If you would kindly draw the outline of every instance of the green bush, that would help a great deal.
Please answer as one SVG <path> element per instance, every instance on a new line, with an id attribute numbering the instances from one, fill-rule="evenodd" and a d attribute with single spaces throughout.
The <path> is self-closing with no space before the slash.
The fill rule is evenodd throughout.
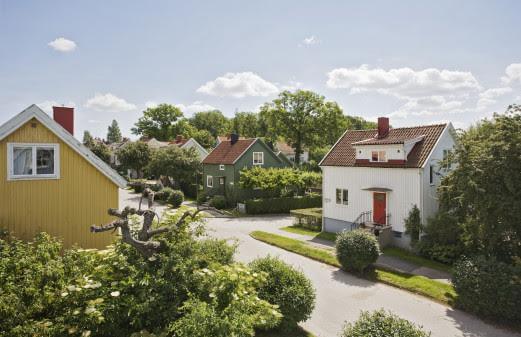
<path id="1" fill-rule="evenodd" d="M 295 269 L 278 258 L 273 257 L 268 257 L 257 259 L 250 263 L 250 267 L 254 272 L 261 273 L 267 273 L 267 281 L 258 289 L 259 297 L 271 303 L 278 305 L 283 317 L 279 326 L 280 330 L 289 331 L 295 329 L 298 323 L 306 320 L 310 317 L 315 305 L 315 291 L 310 281 L 302 272 Z"/>
<path id="2" fill-rule="evenodd" d="M 460 239 L 462 231 L 455 218 L 446 212 L 440 211 L 432 218 L 428 219 L 427 224 L 423 229 L 421 238 L 415 247 L 421 256 L 447 264 L 452 264 L 460 258 L 463 253 L 463 245 Z"/>
<path id="3" fill-rule="evenodd" d="M 246 207 L 246 212 L 249 214 L 273 214 L 288 213 L 292 210 L 297 209 L 320 207 L 322 206 L 322 196 L 313 194 L 300 197 L 283 197 L 277 198 L 255 199 L 247 200 L 245 201 Z"/>
<path id="4" fill-rule="evenodd" d="M 172 188 L 166 187 L 155 193 L 154 199 L 160 201 L 165 201 L 165 202 L 169 199 L 171 195 L 174 191 Z"/>
<path id="5" fill-rule="evenodd" d="M 456 303 L 459 307 L 485 317 L 508 323 L 521 322 L 521 311 L 519 307 L 521 300 L 521 264 L 511 265 L 498 261 L 493 258 L 481 257 L 466 258 L 458 262 L 454 266 L 454 270 L 452 282 L 458 295 Z"/>
<path id="6" fill-rule="evenodd" d="M 358 321 L 345 325 L 343 332 L 339 335 L 342 337 L 389 337 L 393 336 L 402 337 L 429 337 L 431 332 L 426 332 L 420 327 L 410 322 L 382 309 L 372 312 L 362 311 Z"/>
<path id="7" fill-rule="evenodd" d="M 226 208 L 226 203 L 227 205 L 226 199 L 224 196 L 216 195 L 210 199 L 209 205 L 217 209 L 222 209 Z"/>
<path id="8" fill-rule="evenodd" d="M 351 271 L 356 271 L 362 274 L 367 267 L 376 261 L 380 253 L 378 242 L 374 235 L 364 230 L 355 230 L 351 231 L 344 231 L 338 234 L 337 236 L 335 245 L 337 258 L 343 269 Z"/>
<path id="9" fill-rule="evenodd" d="M 173 208 L 177 208 L 180 207 L 184 200 L 184 195 L 182 191 L 178 190 L 173 190 L 171 194 L 169 196 L 167 200 L 168 203 L 172 205 Z"/>
<path id="10" fill-rule="evenodd" d="M 196 201 L 198 205 L 200 205 L 207 201 L 207 195 L 205 191 L 200 190 L 197 195 L 197 197 Z"/>
<path id="11" fill-rule="evenodd" d="M 156 192 L 160 191 L 163 187 L 163 185 L 159 183 L 150 183 L 152 184 L 148 184 L 148 186 L 152 191 Z"/>

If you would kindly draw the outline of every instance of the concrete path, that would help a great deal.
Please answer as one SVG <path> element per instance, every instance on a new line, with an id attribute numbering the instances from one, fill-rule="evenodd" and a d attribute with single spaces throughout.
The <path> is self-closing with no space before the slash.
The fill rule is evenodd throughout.
<path id="1" fill-rule="evenodd" d="M 302 270 L 312 281 L 316 289 L 317 297 L 316 306 L 312 316 L 303 326 L 310 331 L 320 337 L 337 337 L 345 321 L 351 322 L 357 319 L 361 310 L 375 310 L 381 308 L 391 311 L 404 318 L 421 325 L 427 330 L 431 331 L 433 337 L 521 337 L 521 334 L 497 328 L 480 320 L 474 316 L 427 299 L 393 287 L 359 278 L 330 266 L 266 244 L 251 238 L 248 234 L 254 230 L 259 230 L 271 232 L 276 231 L 281 227 L 291 225 L 291 217 L 266 217 L 248 218 L 214 218 L 208 219 L 209 235 L 220 238 L 231 239 L 237 239 L 239 244 L 237 259 L 243 262 L 248 262 L 258 257 L 269 255 L 278 256 L 288 263 Z M 291 233 L 284 232 L 287 237 Z"/>

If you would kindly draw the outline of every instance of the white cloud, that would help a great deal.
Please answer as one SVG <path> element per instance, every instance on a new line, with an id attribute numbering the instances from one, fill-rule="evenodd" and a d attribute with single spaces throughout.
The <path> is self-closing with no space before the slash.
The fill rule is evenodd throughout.
<path id="1" fill-rule="evenodd" d="M 202 93 L 214 96 L 224 97 L 229 96 L 237 98 L 241 98 L 249 96 L 260 96 L 264 97 L 276 94 L 280 91 L 275 84 L 265 80 L 258 75 L 252 72 L 242 72 L 240 73 L 227 73 L 224 75 L 206 83 L 197 89 L 197 93 Z"/>
<path id="2" fill-rule="evenodd" d="M 426 97 L 434 95 L 462 95 L 481 90 L 481 86 L 471 72 L 453 71 L 449 70 L 432 68 L 416 71 L 408 67 L 385 70 L 381 68 L 369 68 L 369 66 L 364 64 L 357 68 L 340 68 L 334 69 L 328 73 L 327 87 L 335 89 L 349 89 L 351 94 L 355 94 L 361 92 L 372 91 L 401 98 L 405 98 Z"/>
<path id="3" fill-rule="evenodd" d="M 447 113 L 460 113 L 466 111 L 463 107 L 465 100 L 449 100 L 442 96 L 430 96 L 426 97 L 411 99 L 409 100 L 397 110 L 389 114 L 390 117 L 405 118 L 411 115 L 418 116 L 432 116 Z"/>
<path id="4" fill-rule="evenodd" d="M 59 37 L 52 41 L 47 44 L 54 49 L 54 50 L 62 52 L 71 52 L 75 50 L 77 46 L 75 42 L 71 40 L 67 39 L 63 37 Z"/>
<path id="5" fill-rule="evenodd" d="M 107 111 L 116 112 L 127 111 L 136 109 L 136 105 L 128 102 L 124 99 L 116 96 L 110 93 L 102 94 L 96 92 L 95 96 L 87 100 L 85 107 L 93 109 L 99 111 Z"/>
<path id="6" fill-rule="evenodd" d="M 505 74 L 506 75 L 501 78 L 503 83 L 505 84 L 509 84 L 517 81 L 517 82 L 521 83 L 521 63 L 513 63 L 508 66 L 505 70 Z"/>
<path id="7" fill-rule="evenodd" d="M 503 96 L 512 92 L 513 90 L 512 88 L 508 87 L 503 87 L 501 88 L 493 88 L 486 90 L 479 94 L 479 99 L 477 103 L 477 108 L 481 110 L 497 102 L 496 98 Z"/>
<path id="8" fill-rule="evenodd" d="M 318 43 L 320 41 L 313 35 L 308 37 L 307 37 L 303 39 L 302 43 L 305 45 L 313 45 Z"/>
<path id="9" fill-rule="evenodd" d="M 51 108 L 54 106 L 58 106 L 75 107 L 75 103 L 70 101 L 66 103 L 60 103 L 54 100 L 48 100 L 37 104 L 42 110 L 49 114 L 52 113 L 53 109 Z"/>
<path id="10" fill-rule="evenodd" d="M 186 114 L 192 114 L 198 112 L 213 110 L 216 110 L 217 108 L 211 105 L 204 103 L 200 101 L 196 101 L 191 104 L 187 105 L 181 104 L 176 104 L 175 106 L 177 107 Z"/>

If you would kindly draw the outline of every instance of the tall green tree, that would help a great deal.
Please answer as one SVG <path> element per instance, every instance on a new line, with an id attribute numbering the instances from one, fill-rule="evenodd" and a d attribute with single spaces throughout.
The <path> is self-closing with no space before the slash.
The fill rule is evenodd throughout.
<path id="1" fill-rule="evenodd" d="M 116 120 L 113 120 L 111 124 L 108 127 L 107 137 L 107 141 L 110 145 L 112 143 L 121 142 L 122 138 L 121 130 L 120 129 L 118 124 Z"/>
<path id="2" fill-rule="evenodd" d="M 305 90 L 298 90 L 294 92 L 285 91 L 279 94 L 279 97 L 270 103 L 266 103 L 261 109 L 260 115 L 267 132 L 266 137 L 273 140 L 273 138 L 282 137 L 295 149 L 295 163 L 300 165 L 300 157 L 305 147 L 312 148 L 322 145 L 326 142 L 334 142 L 345 128 L 346 123 L 340 107 L 335 102 L 326 102 L 324 97 L 316 93 Z"/>
<path id="3" fill-rule="evenodd" d="M 85 130 L 83 135 L 83 139 L 82 141 L 84 145 L 90 148 L 94 140 L 91 134 L 88 130 Z"/>
<path id="4" fill-rule="evenodd" d="M 135 127 L 131 129 L 133 134 L 140 135 L 150 138 L 155 138 L 161 141 L 166 141 L 170 140 L 174 137 L 173 130 L 175 124 L 183 115 L 182 111 L 174 105 L 166 104 L 161 104 L 156 107 L 148 108 L 143 112 L 143 116 L 135 123 Z"/>
<path id="5" fill-rule="evenodd" d="M 97 156 L 102 160 L 108 164 L 110 164 L 110 161 L 111 153 L 107 145 L 106 145 L 101 141 L 93 140 L 89 147 L 90 150 Z"/>
<path id="6" fill-rule="evenodd" d="M 176 123 L 173 129 L 174 136 L 180 135 L 187 139 L 193 138 L 202 146 L 207 149 L 212 148 L 215 144 L 215 139 L 209 131 L 202 129 L 203 130 L 198 129 L 191 125 L 188 119 L 184 118 Z"/>
<path id="7" fill-rule="evenodd" d="M 149 172 L 156 177 L 165 176 L 171 178 L 176 186 L 177 187 L 181 186 L 181 184 L 190 184 L 195 182 L 196 176 L 200 170 L 200 160 L 194 149 L 182 149 L 176 146 L 170 146 L 153 151 L 148 167 Z"/>
<path id="8" fill-rule="evenodd" d="M 146 143 L 139 141 L 126 144 L 120 148 L 118 150 L 116 154 L 122 168 L 127 169 L 132 169 L 137 172 L 139 177 L 143 177 L 143 172 L 145 168 L 150 160 L 151 153 L 150 149 Z"/>
<path id="9" fill-rule="evenodd" d="M 194 127 L 199 130 L 206 130 L 215 138 L 219 135 L 226 133 L 229 128 L 229 120 L 223 115 L 221 111 L 217 110 L 212 110 L 210 111 L 198 112 L 193 115 L 189 120 L 190 124 Z"/>
<path id="10" fill-rule="evenodd" d="M 461 134 L 457 143 L 453 158 L 456 164 L 453 169 L 442 181 L 439 189 L 440 199 L 440 211 L 452 215 L 456 220 L 456 226 L 460 226 L 463 232 L 461 238 L 468 252 L 491 256 L 505 262 L 511 262 L 521 257 L 521 127 L 521 105 L 511 105 L 504 114 L 495 114 L 492 119 L 482 121 Z"/>
<path id="11" fill-rule="evenodd" d="M 261 135 L 259 131 L 259 117 L 257 113 L 251 112 L 237 112 L 231 120 L 231 132 L 235 132 L 242 136 L 249 138 L 257 137 Z"/>

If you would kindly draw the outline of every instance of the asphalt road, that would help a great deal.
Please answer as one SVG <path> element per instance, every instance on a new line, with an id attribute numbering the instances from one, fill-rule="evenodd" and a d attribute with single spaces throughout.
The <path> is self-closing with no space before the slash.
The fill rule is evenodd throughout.
<path id="1" fill-rule="evenodd" d="M 253 239 L 249 235 L 250 231 L 257 230 L 273 231 L 280 227 L 291 225 L 291 217 L 275 217 L 235 218 L 212 218 L 208 219 L 209 236 L 229 239 L 236 238 L 239 243 L 237 261 L 248 262 L 258 257 L 269 255 L 278 256 L 288 263 L 302 270 L 312 281 L 316 290 L 317 297 L 316 306 L 311 318 L 302 325 L 317 336 L 324 337 L 337 337 L 346 321 L 350 322 L 357 319 L 361 310 L 373 310 L 381 308 L 389 310 L 402 317 L 423 326 L 425 330 L 431 331 L 433 337 L 448 337 L 452 336 L 477 337 L 508 337 L 521 336 L 519 333 L 498 328 L 484 322 L 474 316 L 429 300 L 423 297 L 382 284 L 361 279 L 330 266 L 266 244 Z"/>

